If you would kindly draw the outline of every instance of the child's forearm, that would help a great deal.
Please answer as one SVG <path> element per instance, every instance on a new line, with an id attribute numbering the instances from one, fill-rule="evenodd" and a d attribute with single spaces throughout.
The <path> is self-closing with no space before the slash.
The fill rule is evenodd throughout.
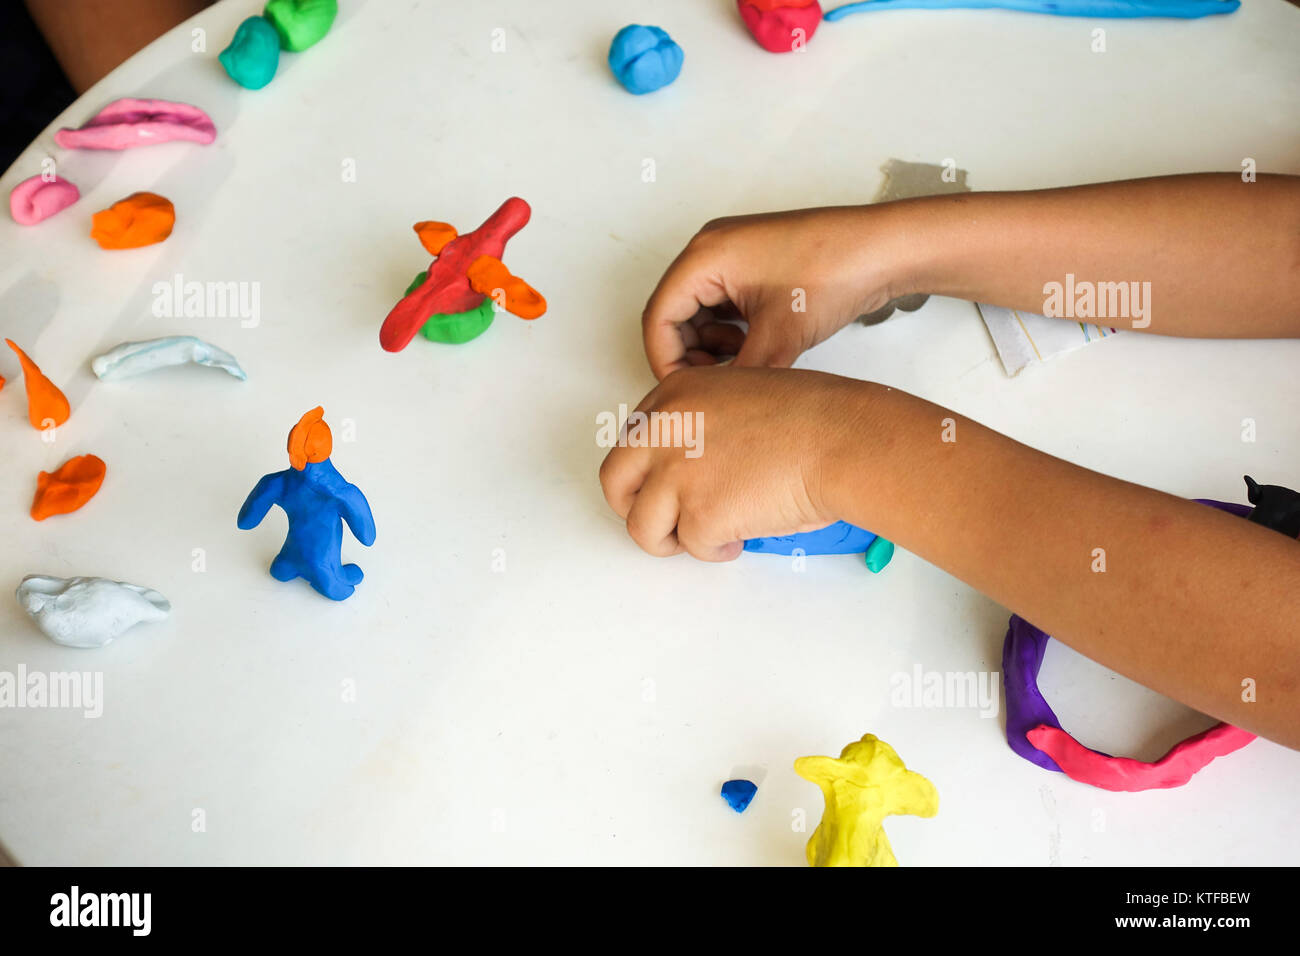
<path id="1" fill-rule="evenodd" d="M 28 11 L 74 89 L 80 94 L 133 54 L 178 24 L 209 6 L 214 0 L 150 0 L 146 3 L 129 0 L 25 0 Z"/>
<path id="2" fill-rule="evenodd" d="M 1061 303 L 1086 305 L 1077 298 L 1089 284 L 1113 305 L 1119 292 L 1102 283 L 1138 283 L 1139 294 L 1150 293 L 1141 316 L 1131 302 L 1127 316 L 1092 312 L 1101 323 L 1169 335 L 1215 337 L 1300 337 L 1300 177 L 1262 175 L 1249 184 L 1235 174 L 1195 174 L 1040 191 L 964 194 L 891 203 L 903 244 L 894 291 L 945 295 L 1044 313 L 1052 282 L 1062 285 Z"/>
<path id="3" fill-rule="evenodd" d="M 1206 712 L 1296 748 L 1300 746 L 1300 545 L 1279 533 L 1195 503 L 1090 471 L 1030 448 L 938 406 L 899 391 L 865 382 L 854 415 L 856 450 L 838 457 L 827 493 L 841 517 L 876 532 L 959 577 L 1080 652 L 1148 686 Z M 1243 680 L 1255 681 L 1257 702 L 1242 702 Z"/>

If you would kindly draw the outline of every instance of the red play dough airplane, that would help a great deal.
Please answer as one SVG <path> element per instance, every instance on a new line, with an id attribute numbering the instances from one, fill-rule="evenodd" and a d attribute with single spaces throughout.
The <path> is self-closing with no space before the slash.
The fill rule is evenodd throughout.
<path id="1" fill-rule="evenodd" d="M 478 229 L 460 237 L 450 224 L 429 221 L 417 223 L 414 228 L 426 250 L 436 257 L 430 266 L 425 281 L 395 305 L 380 329 L 380 343 L 385 350 L 395 352 L 403 350 L 432 315 L 467 312 L 480 306 L 485 296 L 493 297 L 508 311 L 524 319 L 535 319 L 546 311 L 546 300 L 525 282 L 510 273 L 501 260 L 507 242 L 529 222 L 531 211 L 528 203 L 516 196 L 504 202 Z"/>

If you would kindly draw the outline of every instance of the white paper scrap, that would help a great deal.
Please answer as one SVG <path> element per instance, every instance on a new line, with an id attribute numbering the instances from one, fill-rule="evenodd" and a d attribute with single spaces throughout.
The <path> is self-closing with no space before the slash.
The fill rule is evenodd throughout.
<path id="1" fill-rule="evenodd" d="M 977 303 L 979 311 L 989 331 L 1008 376 L 1014 376 L 1030 365 L 1041 364 L 1053 357 L 1116 334 L 1118 330 L 1112 327 L 1042 315 Z"/>

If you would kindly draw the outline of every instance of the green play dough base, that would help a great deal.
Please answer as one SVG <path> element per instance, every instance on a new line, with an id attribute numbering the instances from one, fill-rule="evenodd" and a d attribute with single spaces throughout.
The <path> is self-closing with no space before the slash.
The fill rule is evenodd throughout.
<path id="1" fill-rule="evenodd" d="M 878 536 L 870 544 L 865 554 L 865 562 L 868 569 L 873 573 L 877 573 L 889 564 L 893 556 L 895 547 L 891 541 Z"/>
<path id="2" fill-rule="evenodd" d="M 430 316 L 420 330 L 422 335 L 428 340 L 447 344 L 463 344 L 481 335 L 491 325 L 495 315 L 494 301 L 486 296 L 478 307 L 464 312 L 448 314 L 437 314 Z M 422 271 L 417 275 L 404 294 L 408 295 L 426 280 L 427 272 Z"/>
<path id="3" fill-rule="evenodd" d="M 310 47 L 323 38 L 330 28 L 338 12 L 337 0 L 269 0 L 262 14 L 272 25 L 278 33 L 281 46 L 287 51 L 300 52 Z"/>

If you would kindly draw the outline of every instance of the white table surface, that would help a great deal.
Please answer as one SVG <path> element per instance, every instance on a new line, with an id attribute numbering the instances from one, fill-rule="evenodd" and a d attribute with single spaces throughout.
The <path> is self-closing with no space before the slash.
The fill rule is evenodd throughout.
<path id="1" fill-rule="evenodd" d="M 598 489 L 595 415 L 639 400 L 653 382 L 642 354 L 638 313 L 663 268 L 700 224 L 717 215 L 870 199 L 885 159 L 959 163 L 976 189 L 1037 187 L 1198 170 L 1237 170 L 1247 155 L 1264 171 L 1300 173 L 1300 9 L 1252 0 L 1235 15 L 1198 21 L 1093 22 L 997 12 L 877 13 L 823 26 L 805 55 L 772 57 L 751 42 L 728 0 L 469 4 L 346 1 L 333 31 L 257 93 L 235 87 L 214 57 L 256 3 L 227 0 L 153 43 L 67 109 L 0 180 L 4 195 L 50 155 L 84 193 L 79 204 L 30 230 L 0 216 L 0 323 L 68 394 L 75 413 L 50 445 L 27 425 L 16 361 L 3 351 L 0 583 L 8 591 L 27 573 L 108 576 L 161 589 L 175 612 L 95 652 L 60 648 L 42 637 L 11 598 L 0 601 L 0 671 L 102 671 L 105 712 L 0 709 L 0 841 L 19 863 L 646 863 L 802 865 L 806 836 L 790 826 L 798 808 L 815 824 L 822 798 L 790 764 L 876 732 L 940 790 L 936 819 L 894 818 L 886 826 L 903 865 L 1296 863 L 1299 755 L 1264 740 L 1213 764 L 1182 790 L 1107 794 L 1030 765 L 1007 749 L 1001 723 L 970 710 L 891 707 L 890 675 L 913 671 L 998 671 L 1008 611 L 907 552 L 876 577 L 854 557 L 814 558 L 800 575 L 782 558 L 749 554 L 725 567 L 644 556 L 626 535 Z M 1242 473 L 1293 486 L 1300 480 L 1300 343 L 1179 341 L 1126 333 L 1008 380 L 972 304 L 933 299 L 921 312 L 838 334 L 800 364 L 887 382 L 945 404 L 1055 455 L 1178 494 L 1243 500 Z M 511 244 L 505 261 L 549 297 L 550 312 L 534 324 L 505 316 L 473 344 L 381 351 L 377 327 L 426 257 L 409 226 L 430 217 L 471 229 L 512 193 L 533 203 L 533 221 Z M 285 467 L 285 432 L 317 402 L 335 429 L 334 463 L 369 496 L 379 531 L 374 548 L 344 544 L 367 578 L 342 605 L 266 574 L 285 527 L 277 509 L 256 532 L 237 532 L 234 514 L 260 475 Z M 1067 727 L 1091 747 L 1150 759 L 1211 721 L 1053 644 L 1041 683 Z M 51 135 L 123 95 L 192 101 L 214 116 L 219 139 L 110 154 L 57 150 Z M 120 340 L 192 332 L 234 352 L 250 375 L 242 384 L 214 370 L 174 369 L 124 383 L 98 383 L 88 359 Z M 685 72 L 670 89 L 634 99 L 614 84 L 603 60 L 611 35 L 628 22 L 660 23 L 685 47 Z M 169 241 L 139 251 L 103 252 L 88 237 L 90 213 L 146 188 L 173 199 L 179 220 Z M 152 285 L 179 272 L 188 280 L 260 282 L 262 319 L 153 317 Z M 90 451 L 109 463 L 103 490 L 82 512 L 37 524 L 26 517 L 37 471 Z M 761 784 L 743 817 L 726 809 L 716 789 L 738 770 Z M 1107 53 L 1089 51 L 1095 26 L 1107 29 Z M 192 53 L 193 28 L 206 30 L 207 52 Z M 1256 420 L 1257 441 L 1242 443 L 1242 419 Z M 657 181 L 641 181 L 645 157 L 656 160 Z"/>

